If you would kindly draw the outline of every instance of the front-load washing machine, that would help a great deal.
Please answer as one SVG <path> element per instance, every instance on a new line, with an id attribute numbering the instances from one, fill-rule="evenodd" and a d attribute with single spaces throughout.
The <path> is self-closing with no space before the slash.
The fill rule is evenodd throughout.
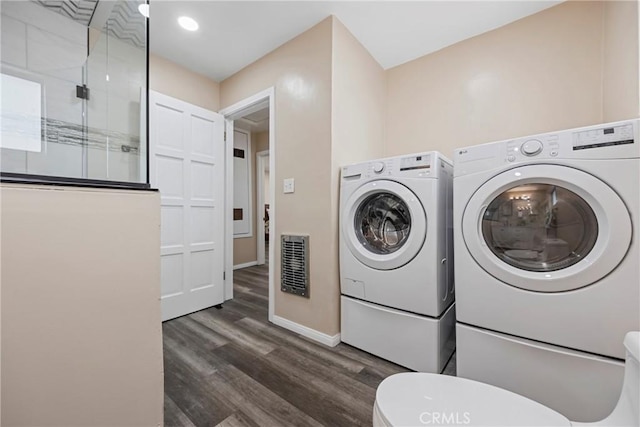
<path id="1" fill-rule="evenodd" d="M 441 372 L 455 347 L 455 324 L 452 250 L 452 163 L 436 151 L 384 159 L 343 167 L 341 173 L 340 220 L 341 338 L 344 342 L 408 368 L 426 372 Z"/>
<path id="2" fill-rule="evenodd" d="M 454 204 L 454 232 L 457 299 L 457 375 L 499 386 L 534 399 L 577 421 L 596 421 L 610 413 L 618 398 L 623 372 L 624 347 L 620 344 L 627 331 L 640 330 L 640 257 L 638 239 L 640 211 L 640 163 L 639 120 L 631 120 L 514 139 L 459 149 L 455 151 Z"/>

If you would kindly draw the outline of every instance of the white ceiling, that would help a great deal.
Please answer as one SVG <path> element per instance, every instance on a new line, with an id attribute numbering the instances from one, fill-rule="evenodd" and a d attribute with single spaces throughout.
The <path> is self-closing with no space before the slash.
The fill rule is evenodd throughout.
<path id="1" fill-rule="evenodd" d="M 150 5 L 150 47 L 151 51 L 217 81 L 221 81 L 333 14 L 352 32 L 383 68 L 388 69 L 455 43 L 509 23 L 557 4 L 562 1 L 533 0 L 491 1 L 298 1 L 190 1 L 151 0 Z M 192 17 L 201 25 L 197 32 L 184 31 L 177 23 L 177 18 L 184 15 Z"/>

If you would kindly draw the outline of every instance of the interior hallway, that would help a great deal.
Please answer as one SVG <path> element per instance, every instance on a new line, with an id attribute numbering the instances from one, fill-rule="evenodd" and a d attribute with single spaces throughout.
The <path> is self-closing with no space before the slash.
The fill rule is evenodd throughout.
<path id="1" fill-rule="evenodd" d="M 406 369 L 341 343 L 334 348 L 327 347 L 268 322 L 268 265 L 262 265 L 234 271 L 234 299 L 224 303 L 222 309 L 211 308 L 164 323 L 165 426 L 283 426 L 290 425 L 321 426 L 370 426 L 376 387 L 386 377 Z M 444 372 L 455 375 L 455 363 L 452 359 Z"/>

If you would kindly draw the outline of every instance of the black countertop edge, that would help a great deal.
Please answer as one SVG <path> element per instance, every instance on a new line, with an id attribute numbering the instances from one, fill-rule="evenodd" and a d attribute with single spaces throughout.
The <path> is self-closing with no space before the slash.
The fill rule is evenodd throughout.
<path id="1" fill-rule="evenodd" d="M 156 192 L 159 190 L 152 188 L 148 183 L 138 183 L 100 180 L 49 176 L 11 173 L 0 173 L 0 182 L 5 183 L 60 186 L 89 188 L 146 191 Z"/>

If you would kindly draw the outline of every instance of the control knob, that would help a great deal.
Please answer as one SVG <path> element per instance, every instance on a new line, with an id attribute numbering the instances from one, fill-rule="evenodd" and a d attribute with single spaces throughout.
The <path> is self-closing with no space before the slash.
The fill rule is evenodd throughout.
<path id="1" fill-rule="evenodd" d="M 521 149 L 522 153 L 528 156 L 533 156 L 538 154 L 542 151 L 543 147 L 543 144 L 538 140 L 532 139 L 534 140 L 529 140 L 524 143 L 521 147 Z"/>
<path id="2" fill-rule="evenodd" d="M 376 173 L 381 173 L 385 168 L 385 164 L 382 162 L 375 162 L 373 166 L 373 171 Z"/>

